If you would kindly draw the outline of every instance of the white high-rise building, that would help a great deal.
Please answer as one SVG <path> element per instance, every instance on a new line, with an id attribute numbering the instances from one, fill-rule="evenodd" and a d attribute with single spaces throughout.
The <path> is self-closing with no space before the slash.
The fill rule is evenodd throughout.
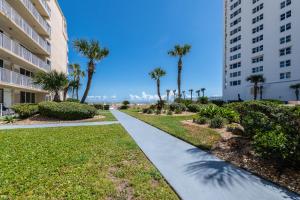
<path id="1" fill-rule="evenodd" d="M 67 73 L 68 55 L 68 47 L 67 45 L 68 39 L 66 27 L 66 21 L 57 1 L 58 0 L 0 0 L 0 103 L 4 108 L 8 108 L 17 103 L 36 103 L 45 100 L 49 93 L 38 86 L 32 84 L 32 77 L 36 72 L 41 71 L 46 72 L 50 70 L 55 70 Z"/>
<path id="2" fill-rule="evenodd" d="M 285 101 L 296 100 L 295 90 L 290 89 L 290 85 L 300 83 L 300 0 L 224 0 L 224 55 L 223 78 L 223 96 L 224 100 L 238 100 L 239 95 L 242 100 L 248 100 L 253 99 L 253 84 L 246 81 L 247 77 L 257 74 L 261 74 L 265 77 L 265 82 L 259 84 L 258 98 L 269 99 L 276 99 Z"/>

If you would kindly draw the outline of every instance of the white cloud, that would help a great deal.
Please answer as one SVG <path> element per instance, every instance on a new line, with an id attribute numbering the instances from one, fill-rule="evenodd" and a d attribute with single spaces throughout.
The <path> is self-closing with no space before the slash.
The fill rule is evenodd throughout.
<path id="1" fill-rule="evenodd" d="M 146 93 L 144 90 L 141 95 L 134 94 L 130 94 L 129 96 L 131 101 L 157 101 L 159 99 L 158 95 L 154 94 L 156 95 Z"/>

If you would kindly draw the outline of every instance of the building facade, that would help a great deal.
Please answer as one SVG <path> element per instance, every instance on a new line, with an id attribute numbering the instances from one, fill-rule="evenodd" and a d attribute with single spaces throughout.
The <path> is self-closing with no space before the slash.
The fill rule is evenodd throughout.
<path id="1" fill-rule="evenodd" d="M 223 78 L 223 99 L 227 101 L 240 99 L 245 100 L 253 99 L 253 84 L 246 81 L 248 76 L 260 74 L 264 76 L 265 82 L 259 84 L 258 98 L 267 99 L 276 99 L 284 101 L 296 100 L 295 90 L 290 89 L 290 85 L 300 83 L 300 0 L 224 0 L 224 55 Z"/>
<path id="2" fill-rule="evenodd" d="M 68 40 L 66 20 L 58 4 L 57 0 L 0 0 L 0 103 L 4 108 L 8 108 L 17 103 L 37 103 L 46 100 L 49 96 L 48 92 L 41 89 L 41 87 L 33 84 L 32 79 L 33 75 L 39 71 L 47 72 L 53 70 L 61 71 L 67 73 L 68 55 L 68 48 L 67 44 Z"/>

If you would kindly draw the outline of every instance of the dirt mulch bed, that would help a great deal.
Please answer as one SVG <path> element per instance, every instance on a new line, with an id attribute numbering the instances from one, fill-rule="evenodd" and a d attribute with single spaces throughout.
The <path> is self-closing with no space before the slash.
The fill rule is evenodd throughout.
<path id="1" fill-rule="evenodd" d="M 27 119 L 22 120 L 18 120 L 13 123 L 15 125 L 28 125 L 41 124 L 45 124 L 62 123 L 70 123 L 87 122 L 96 122 L 100 120 L 100 119 L 104 119 L 106 117 L 99 115 L 94 117 L 94 118 L 79 120 L 70 120 L 68 121 L 60 120 L 52 118 L 44 117 L 40 115 L 36 115 L 36 116 L 31 117 Z M 0 125 L 2 124 L 6 124 L 3 122 L 1 122 Z"/>
<path id="2" fill-rule="evenodd" d="M 263 159 L 256 155 L 254 151 L 251 147 L 251 141 L 248 139 L 240 136 L 234 135 L 226 130 L 226 128 L 221 129 L 212 129 L 220 133 L 222 140 L 215 145 L 211 151 L 215 155 L 220 158 L 259 176 L 260 176 L 277 184 L 287 188 L 295 192 L 300 194 L 300 169 L 287 168 L 279 174 L 277 164 L 273 160 L 269 160 Z M 192 126 L 198 126 L 208 128 L 208 125 L 200 125 L 196 124 L 191 121 L 183 121 L 182 123 Z"/>

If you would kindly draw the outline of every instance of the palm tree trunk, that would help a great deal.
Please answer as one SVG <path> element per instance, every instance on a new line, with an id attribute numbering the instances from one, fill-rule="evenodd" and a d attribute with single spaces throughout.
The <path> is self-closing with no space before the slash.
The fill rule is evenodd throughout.
<path id="1" fill-rule="evenodd" d="M 161 110 L 162 108 L 162 100 L 160 92 L 160 81 L 158 78 L 157 83 L 157 92 L 159 99 L 159 101 L 158 106 L 159 104 L 158 109 Z"/>
<path id="2" fill-rule="evenodd" d="M 60 102 L 60 98 L 58 90 L 57 92 L 56 90 L 53 101 L 58 102 Z"/>
<path id="3" fill-rule="evenodd" d="M 258 88 L 257 83 L 254 83 L 254 100 L 257 100 L 257 90 Z"/>
<path id="4" fill-rule="evenodd" d="M 81 103 L 85 103 L 87 97 L 91 86 L 93 76 L 94 72 L 94 64 L 91 60 L 89 64 L 88 75 L 88 79 L 85 91 L 81 100 Z"/>
<path id="5" fill-rule="evenodd" d="M 295 92 L 297 101 L 299 101 L 299 89 L 297 88 Z"/>
<path id="6" fill-rule="evenodd" d="M 178 98 L 181 99 L 181 78 L 182 68 L 183 62 L 182 64 L 182 59 L 180 56 L 178 63 L 178 75 L 177 79 L 178 89 Z"/>
<path id="7" fill-rule="evenodd" d="M 78 101 L 79 99 L 78 91 L 79 89 L 77 86 L 76 91 L 76 97 Z"/>

